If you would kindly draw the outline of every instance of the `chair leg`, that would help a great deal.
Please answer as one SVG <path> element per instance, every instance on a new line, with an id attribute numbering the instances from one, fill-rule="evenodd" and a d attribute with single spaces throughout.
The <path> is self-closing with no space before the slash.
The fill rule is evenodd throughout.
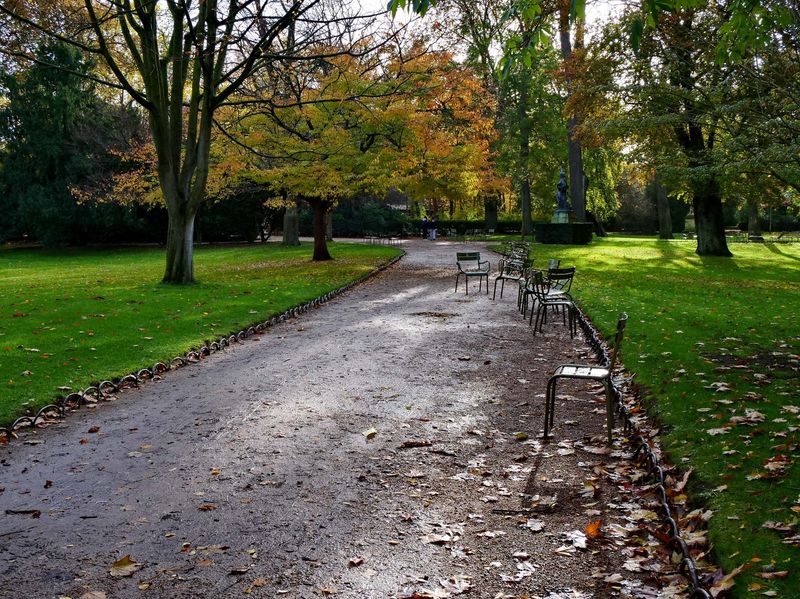
<path id="1" fill-rule="evenodd" d="M 504 287 L 505 279 L 504 277 L 501 283 L 501 300 L 503 297 Z"/>
<path id="2" fill-rule="evenodd" d="M 455 292 L 457 292 L 459 280 L 460 278 L 460 273 L 458 273 L 457 276 L 455 288 Z"/>
<path id="3" fill-rule="evenodd" d="M 610 379 L 604 379 L 603 383 L 605 388 L 606 394 L 607 422 L 608 443 L 610 446 L 613 442 L 612 436 L 614 423 L 614 415 L 613 396 L 611 390 L 611 384 Z"/>
<path id="4" fill-rule="evenodd" d="M 533 336 L 535 337 L 537 332 L 537 328 L 541 333 L 540 322 L 540 317 L 542 310 L 542 303 L 538 303 L 536 311 L 536 316 L 535 321 L 533 327 Z M 533 320 L 534 312 L 533 313 L 533 306 L 531 309 L 531 320 Z"/>
<path id="5" fill-rule="evenodd" d="M 553 376 L 548 381 L 546 395 L 546 399 L 544 423 L 544 436 L 545 438 L 549 437 L 553 424 L 556 390 L 557 377 Z"/>
<path id="6" fill-rule="evenodd" d="M 494 282 L 494 288 L 493 295 L 492 299 L 495 300 L 496 298 L 497 285 L 499 280 L 500 280 L 500 277 L 497 277 Z M 501 300 L 502 298 L 502 286 L 501 288 Z"/>
<path id="7" fill-rule="evenodd" d="M 484 278 L 485 278 L 486 282 L 486 289 L 485 294 L 488 295 L 489 291 L 489 276 L 487 273 Z M 502 297 L 502 290 L 501 292 L 501 299 Z"/>

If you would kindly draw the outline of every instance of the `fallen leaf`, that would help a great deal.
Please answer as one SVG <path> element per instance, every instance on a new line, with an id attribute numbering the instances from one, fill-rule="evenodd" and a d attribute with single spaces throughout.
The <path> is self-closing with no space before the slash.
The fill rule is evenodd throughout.
<path id="1" fill-rule="evenodd" d="M 592 539 L 596 539 L 602 535 L 602 528 L 603 520 L 597 520 L 590 523 L 585 527 L 584 531 L 587 537 Z"/>
<path id="2" fill-rule="evenodd" d="M 137 571 L 141 569 L 144 566 L 132 560 L 130 555 L 127 555 L 112 563 L 109 573 L 112 577 L 130 577 Z"/>
<path id="3" fill-rule="evenodd" d="M 477 536 L 479 536 L 489 538 L 493 538 L 504 535 L 507 533 L 505 531 L 497 530 L 495 531 L 485 531 L 481 533 L 478 533 Z"/>
<path id="4" fill-rule="evenodd" d="M 789 573 L 788 571 L 777 571 L 773 572 L 765 572 L 755 573 L 754 576 L 759 577 L 765 579 L 783 579 L 788 577 Z"/>
<path id="5" fill-rule="evenodd" d="M 745 565 L 740 565 L 728 574 L 724 576 L 719 580 L 715 582 L 709 590 L 712 596 L 716 598 L 724 591 L 726 591 L 733 587 L 735 583 L 734 579 L 743 569 Z"/>
<path id="6" fill-rule="evenodd" d="M 361 557 L 352 557 L 348 562 L 348 567 L 353 568 L 353 567 L 357 567 L 363 564 L 365 560 Z"/>
<path id="7" fill-rule="evenodd" d="M 217 506 L 213 504 L 207 503 L 202 503 L 198 508 L 198 510 L 203 511 L 211 511 L 217 509 Z"/>
<path id="8" fill-rule="evenodd" d="M 362 433 L 368 440 L 372 439 L 377 436 L 378 432 L 374 427 L 362 432 Z"/>
<path id="9" fill-rule="evenodd" d="M 532 518 L 527 520 L 527 522 L 521 527 L 527 528 L 533 532 L 538 532 L 544 529 L 545 523 L 544 521 L 538 519 Z"/>
<path id="10" fill-rule="evenodd" d="M 424 439 L 420 439 L 418 440 L 407 440 L 402 443 L 399 447 L 400 449 L 404 449 L 422 447 L 428 447 L 432 445 L 432 441 Z"/>

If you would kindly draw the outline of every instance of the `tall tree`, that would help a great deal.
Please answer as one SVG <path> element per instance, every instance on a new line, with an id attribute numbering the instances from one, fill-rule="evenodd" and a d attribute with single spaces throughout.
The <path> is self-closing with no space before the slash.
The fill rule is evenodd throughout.
<path id="1" fill-rule="evenodd" d="M 573 77 L 571 72 L 577 68 L 575 63 L 581 60 L 584 42 L 584 25 L 582 17 L 575 21 L 575 36 L 573 41 L 571 17 L 572 0 L 559 0 L 558 24 L 561 53 L 564 65 L 564 76 L 568 100 L 573 91 Z M 572 208 L 578 221 L 586 221 L 583 157 L 581 143 L 578 136 L 579 116 L 572 103 L 567 105 L 573 107 L 567 116 L 568 166 L 569 164 L 570 192 Z"/>
<path id="2" fill-rule="evenodd" d="M 147 112 L 156 153 L 159 184 L 169 216 L 164 282 L 187 283 L 194 281 L 193 238 L 195 215 L 204 198 L 209 171 L 209 154 L 215 113 L 257 72 L 264 71 L 279 61 L 318 60 L 330 52 L 322 43 L 331 35 L 346 29 L 354 43 L 361 41 L 353 18 L 347 18 L 341 3 L 322 0 L 231 0 L 224 2 L 216 0 L 84 0 L 82 7 L 76 5 L 68 20 L 54 21 L 40 9 L 43 3 L 2 2 L 3 30 L 13 32 L 0 42 L 0 51 L 38 61 L 19 40 L 26 40 L 30 32 L 64 41 L 102 60 L 112 79 L 103 82 L 124 91 Z M 316 53 L 299 52 L 314 45 L 319 49 Z M 339 47 L 334 53 L 343 54 L 352 49 Z M 290 36 L 292 51 L 286 51 Z"/>
<path id="3" fill-rule="evenodd" d="M 84 192 L 84 187 L 92 187 L 94 182 L 117 172 L 120 166 L 117 152 L 126 148 L 132 138 L 141 133 L 141 122 L 126 106 L 108 103 L 96 95 L 93 83 L 86 78 L 92 71 L 91 62 L 72 46 L 52 40 L 33 41 L 34 52 L 41 62 L 23 70 L 11 62 L 0 64 L 0 167 L 0 211 L 5 219 L 0 238 L 26 237 L 48 244 L 86 242 L 104 219 L 124 219 L 133 212 L 127 207 L 98 204 L 93 195 Z"/>

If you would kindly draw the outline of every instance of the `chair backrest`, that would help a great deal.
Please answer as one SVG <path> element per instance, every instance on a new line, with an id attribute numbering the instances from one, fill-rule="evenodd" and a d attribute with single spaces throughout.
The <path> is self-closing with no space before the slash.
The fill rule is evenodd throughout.
<path id="1" fill-rule="evenodd" d="M 559 291 L 569 292 L 571 287 L 575 272 L 575 267 L 571 267 L 569 268 L 556 268 L 548 270 L 547 279 L 550 285 L 551 289 Z"/>
<path id="2" fill-rule="evenodd" d="M 545 282 L 544 276 L 541 270 L 531 269 L 530 272 L 530 276 L 528 280 L 527 289 L 532 292 L 538 301 L 543 302 L 547 300 L 547 286 Z"/>
<path id="3" fill-rule="evenodd" d="M 523 259 L 512 256 L 500 261 L 500 273 L 502 274 L 511 275 L 515 277 L 522 276 L 525 265 Z"/>
<path id="4" fill-rule="evenodd" d="M 530 260 L 526 262 L 522 272 L 522 277 L 520 283 L 527 287 L 533 276 L 533 265 L 534 259 L 530 259 Z"/>
<path id="5" fill-rule="evenodd" d="M 476 268 L 480 260 L 480 252 L 457 252 L 457 263 L 460 268 L 466 263 L 475 263 Z"/>
<path id="6" fill-rule="evenodd" d="M 628 316 L 627 314 L 623 312 L 618 320 L 617 327 L 614 339 L 614 343 L 609 358 L 609 363 L 608 368 L 609 372 L 612 372 L 618 357 L 619 348 L 620 348 Z"/>
<path id="7" fill-rule="evenodd" d="M 560 267 L 560 259 L 549 259 L 548 262 L 548 270 L 551 270 L 556 269 Z"/>

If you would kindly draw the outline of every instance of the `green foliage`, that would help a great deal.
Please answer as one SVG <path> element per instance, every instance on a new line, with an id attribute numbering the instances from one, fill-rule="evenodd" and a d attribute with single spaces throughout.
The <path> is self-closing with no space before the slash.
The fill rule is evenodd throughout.
<path id="1" fill-rule="evenodd" d="M 140 219 L 135 208 L 97 203 L 94 195 L 81 192 L 80 186 L 92 187 L 97 182 L 107 183 L 120 161 L 112 151 L 128 143 L 140 125 L 138 119 L 123 107 L 110 106 L 97 97 L 93 85 L 83 77 L 91 72 L 92 66 L 75 48 L 58 42 L 40 45 L 37 51 L 38 59 L 53 67 L 35 64 L 25 72 L 14 70 L 9 62 L 0 74 L 0 91 L 6 100 L 0 106 L 0 206 L 5 220 L 0 240 L 26 238 L 52 245 L 64 242 L 83 243 L 107 240 L 109 231 L 121 227 L 129 231 L 138 228 Z"/>
<path id="2" fill-rule="evenodd" d="M 0 86 L 7 101 L 0 109 L 0 139 L 3 143 L 2 170 L 0 174 L 0 209 L 7 218 L 8 225 L 0 235 L 11 237 L 26 233 L 47 243 L 55 243 L 71 237 L 71 227 L 79 221 L 79 210 L 68 189 L 89 171 L 87 154 L 77 141 L 75 134 L 76 126 L 93 101 L 92 90 L 81 77 L 57 68 L 46 67 L 36 64 L 26 73 L 5 71 L 0 74 Z M 90 67 L 77 50 L 63 44 L 54 43 L 40 46 L 37 52 L 39 59 L 79 73 L 88 73 Z"/>
<path id="3" fill-rule="evenodd" d="M 733 0 L 724 7 L 726 18 L 719 28 L 719 37 L 712 42 L 718 64 L 724 64 L 731 60 L 741 60 L 752 53 L 769 48 L 774 42 L 776 32 L 789 26 L 797 25 L 800 15 L 794 2 L 782 0 Z M 629 37 L 631 46 L 637 54 L 641 44 L 646 37 L 652 33 L 660 21 L 684 9 L 700 9 L 708 6 L 707 0 L 643 0 L 642 11 L 629 22 Z"/>
<path id="4" fill-rule="evenodd" d="M 311 263 L 309 245 L 287 249 L 274 243 L 249 247 L 205 248 L 197 249 L 197 272 L 200 283 L 190 286 L 154 284 L 163 265 L 163 251 L 156 249 L 125 249 L 97 251 L 0 250 L 0 389 L 0 421 L 6 422 L 23 411 L 45 404 L 56 395 L 84 388 L 94 381 L 119 376 L 160 360 L 167 361 L 206 340 L 236 331 L 341 286 L 365 274 L 398 253 L 394 248 L 343 244 L 337 247 L 337 262 Z"/>
<path id="5" fill-rule="evenodd" d="M 800 283 L 800 244 L 739 244 L 734 258 L 701 257 L 694 254 L 692 243 L 613 237 L 595 239 L 589 247 L 559 247 L 556 255 L 563 265 L 577 265 L 573 294 L 601 330 L 610 335 L 622 310 L 630 315 L 621 357 L 626 367 L 636 373 L 636 380 L 650 406 L 650 413 L 660 419 L 663 441 L 672 463 L 694 470 L 690 495 L 704 501 L 715 513 L 710 522 L 710 536 L 720 563 L 728 572 L 745 563 L 752 566 L 736 578 L 735 597 L 754 599 L 773 589 L 778 597 L 794 597 L 800 582 L 796 547 L 782 543 L 783 534 L 763 527 L 768 521 L 797 524 L 800 501 L 796 480 L 800 480 L 800 433 L 796 397 L 798 386 L 797 362 L 800 351 L 800 294 L 795 293 Z M 765 416 L 762 423 L 731 424 L 752 408 Z M 787 455 L 790 462 L 784 473 L 777 473 L 766 468 L 777 455 Z M 533 254 L 540 263 L 553 256 L 553 246 L 534 245 Z M 789 571 L 786 579 L 759 579 L 759 571 Z M 714 434 L 714 429 L 729 427 L 726 433 Z M 748 592 L 747 587 L 753 583 L 761 585 Z M 722 382 L 730 391 L 717 390 Z"/>

